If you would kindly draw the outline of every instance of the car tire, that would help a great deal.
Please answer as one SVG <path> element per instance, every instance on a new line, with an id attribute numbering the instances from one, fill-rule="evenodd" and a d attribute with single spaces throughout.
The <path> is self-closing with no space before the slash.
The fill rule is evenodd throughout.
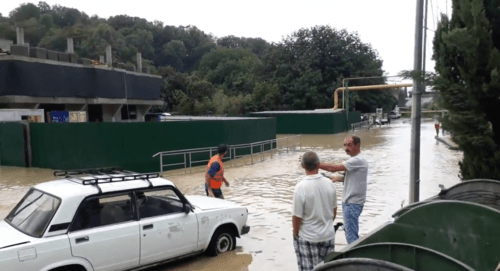
<path id="1" fill-rule="evenodd" d="M 236 239 L 235 235 L 232 230 L 226 229 L 217 229 L 212 238 L 206 252 L 207 256 L 216 256 L 227 251 L 234 250 L 236 246 Z"/>

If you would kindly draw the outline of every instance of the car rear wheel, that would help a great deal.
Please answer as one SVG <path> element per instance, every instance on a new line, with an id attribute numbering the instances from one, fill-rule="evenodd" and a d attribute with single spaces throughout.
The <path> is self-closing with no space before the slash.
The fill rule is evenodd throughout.
<path id="1" fill-rule="evenodd" d="M 225 229 L 218 229 L 214 234 L 208 248 L 206 252 L 207 255 L 212 256 L 216 256 L 227 251 L 233 250 L 236 246 L 236 239 L 235 235 L 231 230 Z"/>

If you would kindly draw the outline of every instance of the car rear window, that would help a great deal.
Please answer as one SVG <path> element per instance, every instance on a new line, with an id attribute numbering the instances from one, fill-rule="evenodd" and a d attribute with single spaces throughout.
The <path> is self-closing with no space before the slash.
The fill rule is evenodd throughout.
<path id="1" fill-rule="evenodd" d="M 15 228 L 33 237 L 41 237 L 60 204 L 60 199 L 32 188 L 10 213 L 5 220 Z"/>

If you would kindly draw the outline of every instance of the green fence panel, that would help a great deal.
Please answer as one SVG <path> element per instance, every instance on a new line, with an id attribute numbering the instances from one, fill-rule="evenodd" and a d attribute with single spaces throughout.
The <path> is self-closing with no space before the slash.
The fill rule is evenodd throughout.
<path id="1" fill-rule="evenodd" d="M 2 122 L 0 125 L 0 165 L 26 167 L 26 152 L 24 132 L 24 124 L 17 122 Z"/>
<path id="2" fill-rule="evenodd" d="M 334 114 L 288 114 L 284 115 L 277 115 L 277 132 L 280 134 L 327 134 L 334 133 L 333 129 L 334 119 L 333 120 Z"/>
<path id="3" fill-rule="evenodd" d="M 276 120 L 271 118 L 254 119 L 199 121 L 128 123 L 31 123 L 31 133 L 33 160 L 33 166 L 46 168 L 63 169 L 121 166 L 127 169 L 140 172 L 148 172 L 159 171 L 159 158 L 151 157 L 156 153 L 166 151 L 217 146 L 222 143 L 233 145 L 268 140 L 276 138 Z M 172 158 L 173 162 L 177 158 Z"/>
<path id="4" fill-rule="evenodd" d="M 271 112 L 267 113 L 251 113 L 252 116 L 263 116 L 276 118 L 277 132 L 279 134 L 333 134 L 343 132 L 349 129 L 352 123 L 360 122 L 360 112 L 349 112 L 348 119 L 349 117 L 349 121 L 346 125 L 347 118 L 345 112 L 317 112 L 302 113 L 299 111 L 291 111 L 288 113 L 279 112 L 275 113 Z"/>

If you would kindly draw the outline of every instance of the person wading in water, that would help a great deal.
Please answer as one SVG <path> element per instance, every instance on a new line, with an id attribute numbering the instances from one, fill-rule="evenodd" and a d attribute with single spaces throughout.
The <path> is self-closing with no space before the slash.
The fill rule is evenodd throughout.
<path id="1" fill-rule="evenodd" d="M 228 148 L 225 144 L 218 145 L 218 154 L 212 157 L 208 162 L 206 171 L 205 176 L 205 189 L 207 196 L 219 198 L 224 199 L 221 188 L 223 181 L 228 188 L 229 184 L 224 177 L 224 169 L 222 160 L 225 156 L 227 152 Z"/>

